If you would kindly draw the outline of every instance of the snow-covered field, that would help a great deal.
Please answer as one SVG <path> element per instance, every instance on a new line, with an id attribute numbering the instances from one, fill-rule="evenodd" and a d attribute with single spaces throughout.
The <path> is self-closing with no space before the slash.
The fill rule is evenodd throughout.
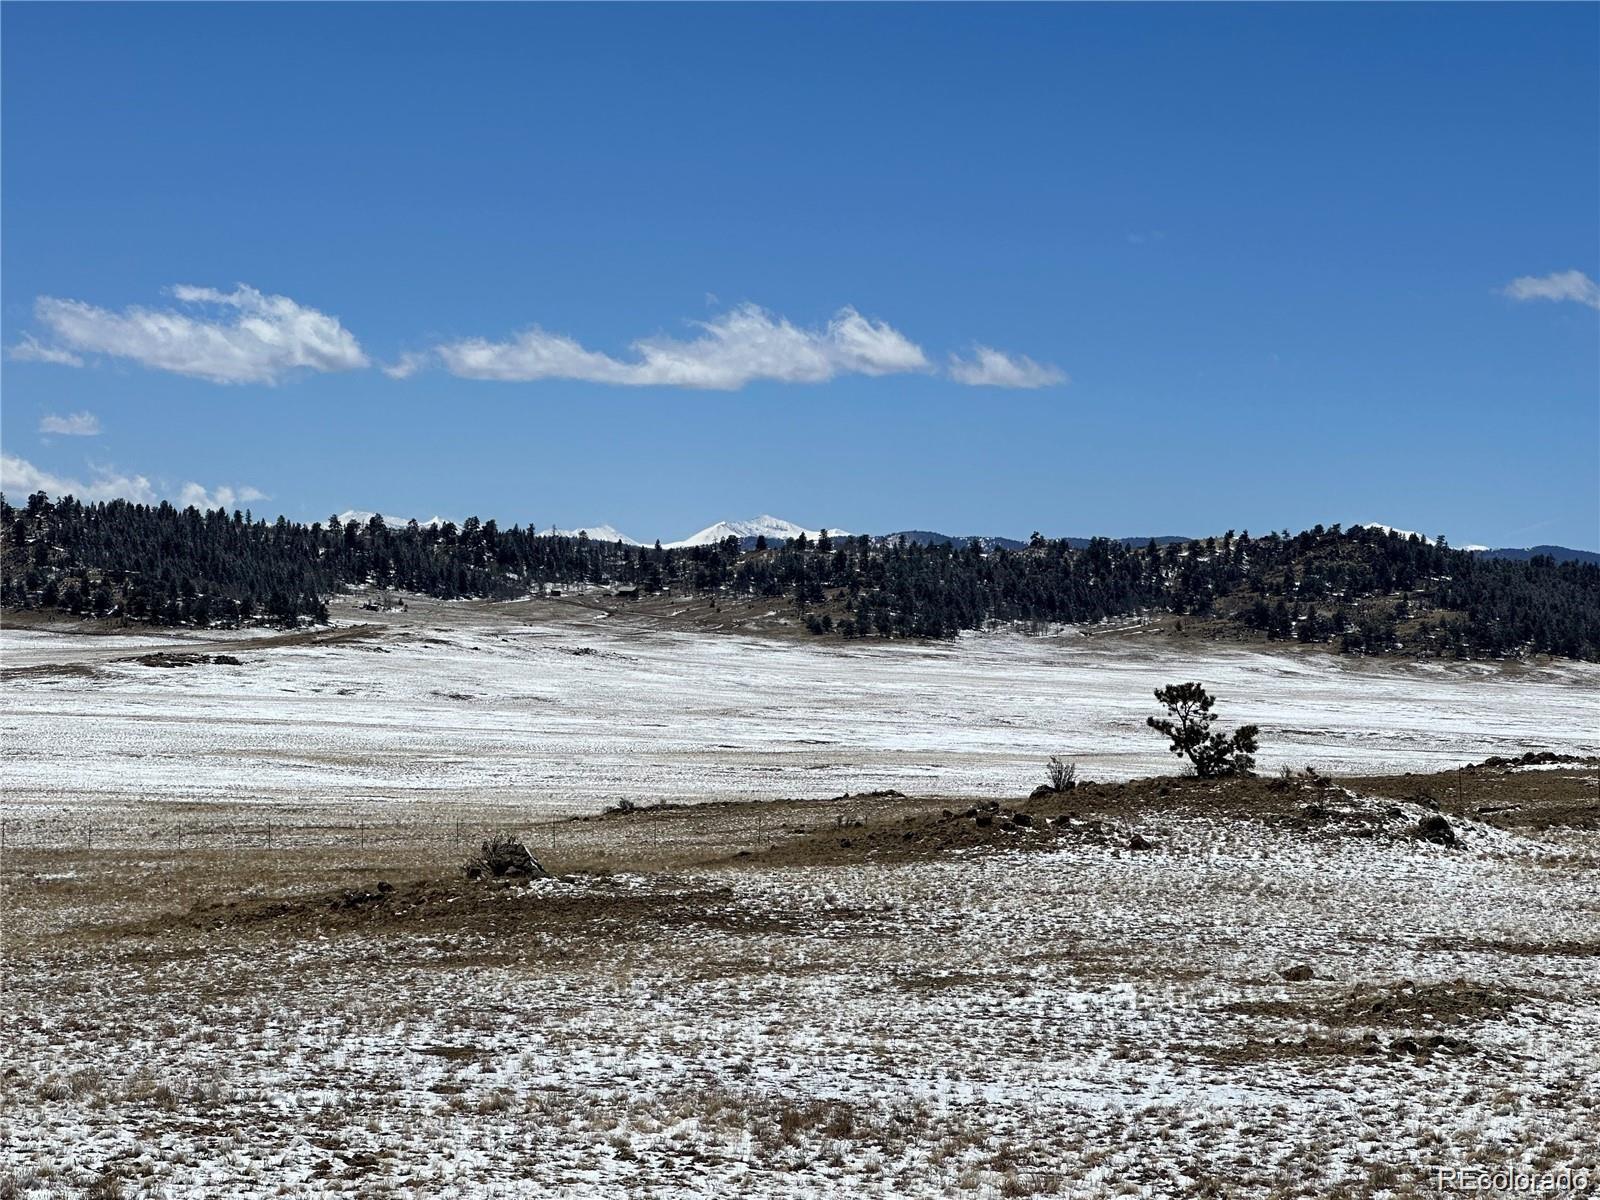
<path id="1" fill-rule="evenodd" d="M 1582 814 L 1594 764 L 1398 781 L 1370 795 L 1303 775 L 1234 799 L 1203 784 L 1075 791 L 1063 812 L 998 823 L 948 797 L 1025 797 L 1048 753 L 1066 754 L 1101 781 L 1176 771 L 1145 721 L 1155 685 L 1196 677 L 1220 695 L 1223 721 L 1262 724 L 1265 761 L 1345 774 L 1450 768 L 1492 754 L 1597 750 L 1597 668 L 1392 664 L 1187 644 L 1137 633 L 983 634 L 946 646 L 859 646 L 675 630 L 580 604 L 454 605 L 414 601 L 405 613 L 343 611 L 335 635 L 91 636 L 57 629 L 4 631 L 3 1017 L 0 1021 L 0 1197 L 424 1197 L 1431 1196 L 1430 1169 L 1600 1167 L 1600 836 Z M 466 843 L 505 825 L 522 831 L 561 878 L 499 889 L 461 879 Z M 1563 788 L 1553 819 L 1497 828 L 1451 810 L 1461 845 L 1429 845 L 1413 832 L 1438 798 L 1507 814 L 1482 791 L 1510 779 L 1525 805 Z M 957 828 L 988 843 L 897 857 L 875 848 Z M 764 800 L 570 821 L 613 802 Z M 127 660 L 156 650 L 239 658 L 170 668 Z M 929 800 L 821 798 L 891 787 Z"/>
<path id="2" fill-rule="evenodd" d="M 414 600 L 406 613 L 370 614 L 345 605 L 336 616 L 377 625 L 375 636 L 335 643 L 287 645 L 269 635 L 111 637 L 13 628 L 0 633 L 5 675 L 0 725 L 8 819 L 23 837 L 32 819 L 92 820 L 112 838 L 133 813 L 145 822 L 210 804 L 256 805 L 305 822 L 319 813 L 446 820 L 456 807 L 506 807 L 529 815 L 594 810 L 625 797 L 636 801 L 827 796 L 890 787 L 917 794 L 1008 797 L 1032 788 L 1049 753 L 1077 759 L 1085 777 L 1120 780 L 1173 769 L 1160 739 L 1144 727 L 1157 685 L 1194 678 L 1217 693 L 1223 722 L 1261 724 L 1264 768 L 1310 764 L 1336 774 L 1437 769 L 1527 749 L 1600 750 L 1600 667 L 1584 664 L 1512 669 L 1484 664 L 1403 664 L 1142 638 L 1140 634 L 1027 636 L 1012 632 L 968 636 L 951 645 L 841 644 L 664 629 L 640 618 L 559 603 L 453 604 Z M 242 664 L 163 669 L 123 660 L 152 649 L 222 651 Z"/>
<path id="3" fill-rule="evenodd" d="M 1600 918 L 1595 901 L 1596 835 L 1541 840 L 1458 821 L 1465 845 L 1447 850 L 1405 836 L 1413 806 L 1375 837 L 1307 839 L 1252 821 L 1178 815 L 1145 829 L 1158 843 L 1136 854 L 1088 824 L 1046 849 L 991 850 L 914 862 L 580 875 L 496 891 L 432 893 L 400 883 L 380 923 L 321 898 L 245 916 L 225 907 L 102 936 L 78 927 L 182 908 L 195 896 L 284 895 L 290 864 L 261 854 L 232 860 L 232 882 L 196 855 L 51 858 L 51 877 L 11 880 L 30 937 L 8 983 L 7 1091 L 0 1143 L 25 1196 L 117 1179 L 125 1196 L 266 1198 L 270 1196 L 565 1197 L 1433 1196 L 1432 1167 L 1543 1171 L 1600 1165 Z M 442 860 L 347 875 L 362 885 L 453 866 Z M 1292 983 L 1281 972 L 1303 963 L 1316 977 Z"/>

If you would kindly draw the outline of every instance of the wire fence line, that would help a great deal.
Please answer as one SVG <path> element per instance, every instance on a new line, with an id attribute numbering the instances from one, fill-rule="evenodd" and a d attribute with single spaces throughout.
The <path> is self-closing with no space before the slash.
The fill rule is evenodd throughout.
<path id="1" fill-rule="evenodd" d="M 560 822 L 517 821 L 512 819 L 384 820 L 314 823 L 261 819 L 211 820 L 189 823 L 161 822 L 136 824 L 122 821 L 56 817 L 52 818 L 0 818 L 0 851 L 55 850 L 70 852 L 164 848 L 260 850 L 334 848 L 468 847 L 495 833 L 509 830 L 528 840 L 554 845 L 561 841 Z"/>
<path id="2" fill-rule="evenodd" d="M 383 820 L 362 818 L 315 823 L 277 820 L 273 818 L 138 822 L 68 816 L 0 818 L 0 865 L 8 852 L 57 852 L 74 855 L 97 852 L 176 851 L 250 852 L 304 850 L 340 850 L 370 854 L 416 849 L 470 851 L 495 834 L 510 833 L 537 851 L 557 855 L 564 849 L 602 849 L 590 828 L 574 828 L 571 817 L 518 818 L 513 813 L 444 819 Z M 782 833 L 783 823 L 758 810 L 735 819 L 724 818 L 718 823 L 717 840 L 732 849 L 767 845 Z M 704 840 L 686 831 L 677 838 L 662 831 L 638 831 L 661 842 L 682 841 L 685 845 Z"/>

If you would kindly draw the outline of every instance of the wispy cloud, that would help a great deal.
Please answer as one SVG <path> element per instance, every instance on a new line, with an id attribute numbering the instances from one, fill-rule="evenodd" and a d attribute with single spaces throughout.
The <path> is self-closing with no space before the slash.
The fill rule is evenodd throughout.
<path id="1" fill-rule="evenodd" d="M 1583 272 L 1575 269 L 1540 276 L 1525 276 L 1515 279 L 1502 290 L 1504 294 L 1518 301 L 1541 300 L 1560 302 L 1574 302 L 1600 310 L 1600 286 Z"/>
<path id="2" fill-rule="evenodd" d="M 1024 355 L 1011 355 L 987 346 L 978 345 L 973 348 L 972 358 L 965 359 L 951 355 L 948 373 L 956 382 L 968 385 L 1020 389 L 1033 389 L 1065 384 L 1070 381 L 1065 372 L 1053 365 L 1039 363 Z"/>
<path id="3" fill-rule="evenodd" d="M 274 383 L 295 370 L 330 372 L 366 367 L 370 362 L 353 335 L 334 317 L 280 295 L 268 295 L 242 284 L 230 292 L 183 284 L 171 289 L 174 299 L 194 312 L 133 306 L 118 312 L 76 300 L 41 297 L 35 303 L 35 316 L 48 332 L 52 343 L 42 344 L 30 334 L 11 350 L 12 357 L 82 366 L 84 355 L 104 355 L 131 360 L 147 367 L 220 383 Z"/>
<path id="4" fill-rule="evenodd" d="M 48 363 L 76 367 L 84 366 L 84 362 L 81 357 L 69 351 L 40 343 L 34 335 L 25 335 L 19 342 L 8 350 L 8 357 L 16 361 Z"/>
<path id="5" fill-rule="evenodd" d="M 882 375 L 929 370 L 930 364 L 921 348 L 887 323 L 866 318 L 852 308 L 843 308 L 821 329 L 806 329 L 748 303 L 705 322 L 694 322 L 702 334 L 690 340 L 659 337 L 634 341 L 630 360 L 587 349 L 570 337 L 534 327 L 503 343 L 476 338 L 439 345 L 436 352 L 448 371 L 463 378 L 512 381 L 568 379 L 628 386 L 666 386 L 733 391 L 756 379 L 803 384 L 822 382 L 843 374 Z"/>
<path id="6" fill-rule="evenodd" d="M 102 430 L 99 419 L 95 414 L 85 411 L 76 413 L 62 414 L 46 414 L 40 419 L 39 432 L 43 434 L 53 434 L 71 436 L 95 436 L 101 434 Z"/>
<path id="7" fill-rule="evenodd" d="M 0 488 L 12 502 L 40 490 L 56 498 L 70 495 L 85 503 L 121 499 L 144 504 L 157 504 L 164 498 L 181 507 L 192 505 L 203 509 L 226 508 L 268 498 L 262 491 L 248 485 L 207 487 L 188 481 L 173 491 L 160 487 L 143 474 L 131 474 L 109 466 L 90 464 L 90 475 L 86 480 L 48 473 L 16 455 L 0 454 Z"/>
<path id="8" fill-rule="evenodd" d="M 414 352 L 405 352 L 393 363 L 381 365 L 381 371 L 391 379 L 402 380 L 410 377 L 428 365 L 432 357 L 430 353 Z"/>

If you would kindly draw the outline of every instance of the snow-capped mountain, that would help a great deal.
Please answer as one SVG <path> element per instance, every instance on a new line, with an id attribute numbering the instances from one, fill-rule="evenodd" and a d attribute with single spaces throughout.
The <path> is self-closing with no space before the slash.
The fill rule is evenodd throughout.
<path id="1" fill-rule="evenodd" d="M 820 530 L 805 528 L 793 522 L 768 515 L 762 515 L 751 520 L 741 521 L 720 521 L 682 540 L 663 544 L 664 548 L 684 548 L 715 544 L 729 537 L 739 538 L 741 542 L 765 536 L 769 541 L 785 541 L 797 538 L 803 534 L 809 539 L 818 538 Z M 829 536 L 851 536 L 844 530 L 828 529 Z"/>
<path id="2" fill-rule="evenodd" d="M 621 532 L 608 524 L 598 526 L 569 529 L 552 528 L 538 531 L 538 536 L 554 536 L 576 538 L 581 534 L 586 535 L 592 541 L 600 541 L 608 543 L 620 542 L 630 546 L 640 546 L 645 544 Z"/>
<path id="3" fill-rule="evenodd" d="M 1435 539 L 1425 535 L 1376 522 L 1358 522 L 1363 528 L 1375 529 L 1394 534 L 1404 538 L 1419 536 L 1424 544 L 1432 545 Z M 1474 544 L 1453 546 L 1454 549 L 1472 551 L 1484 551 L 1490 547 Z"/>
<path id="4" fill-rule="evenodd" d="M 347 524 L 352 520 L 364 526 L 375 516 L 380 515 L 372 511 L 351 509 L 338 514 L 339 524 Z M 410 518 L 393 516 L 385 514 L 383 518 L 385 526 L 394 529 L 404 529 L 409 523 Z M 447 523 L 446 519 L 436 515 L 425 521 L 417 521 L 420 527 L 437 527 Z"/>

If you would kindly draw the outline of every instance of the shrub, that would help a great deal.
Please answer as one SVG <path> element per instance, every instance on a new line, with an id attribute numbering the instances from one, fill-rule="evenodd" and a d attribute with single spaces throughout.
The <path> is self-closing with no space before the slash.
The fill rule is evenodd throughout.
<path id="1" fill-rule="evenodd" d="M 1057 756 L 1051 756 L 1046 765 L 1050 788 L 1058 793 L 1070 790 L 1076 786 L 1077 763 L 1065 761 Z"/>
<path id="2" fill-rule="evenodd" d="M 465 864 L 465 873 L 469 879 L 480 879 L 485 877 L 542 878 L 548 873 L 520 841 L 508 834 L 497 834 L 482 843 L 480 853 Z"/>

